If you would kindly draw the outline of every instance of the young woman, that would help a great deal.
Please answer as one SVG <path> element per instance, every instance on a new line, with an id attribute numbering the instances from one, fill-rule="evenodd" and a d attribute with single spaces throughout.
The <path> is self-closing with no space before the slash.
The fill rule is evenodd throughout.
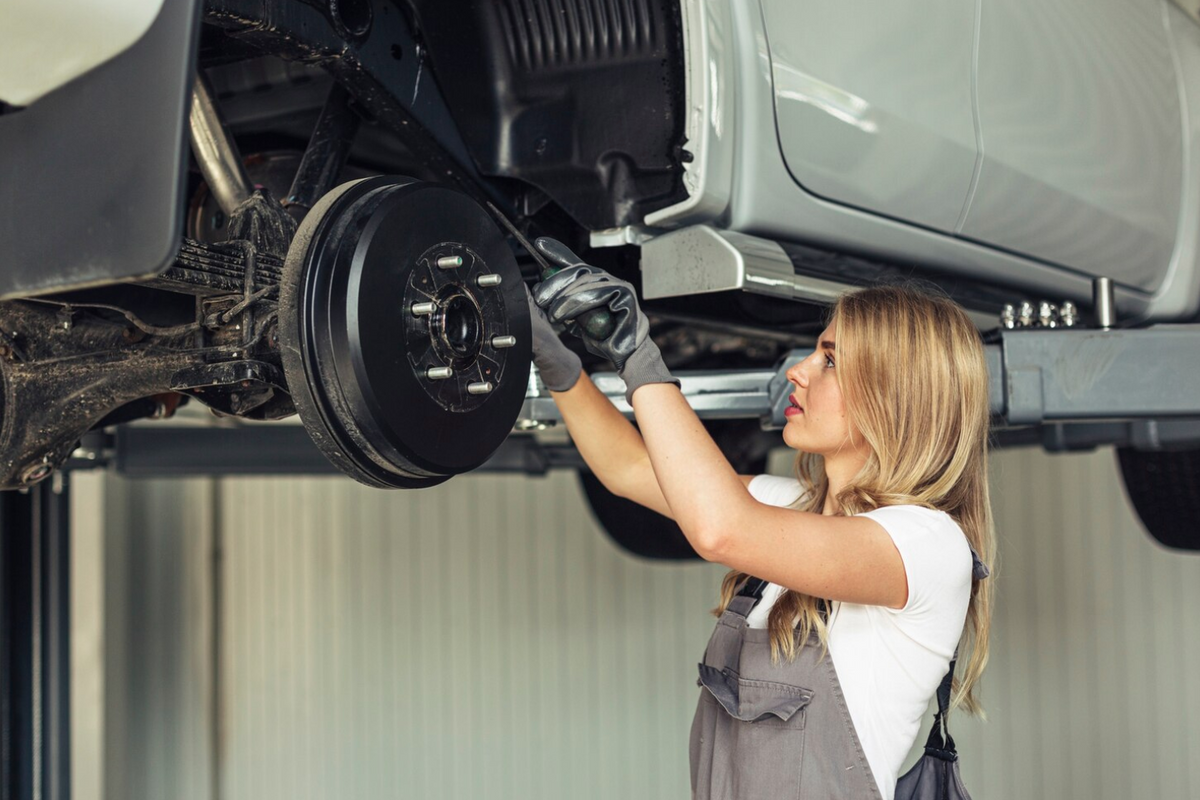
<path id="1" fill-rule="evenodd" d="M 535 246 L 563 270 L 535 286 L 530 298 L 536 364 L 585 460 L 608 489 L 674 519 L 702 558 L 730 567 L 722 585 L 717 624 L 699 668 L 700 697 L 690 735 L 692 795 L 697 798 L 893 798 L 899 769 L 918 732 L 922 716 L 962 642 L 962 668 L 951 703 L 978 712 L 974 689 L 987 660 L 991 596 L 987 565 L 995 558 L 985 456 L 989 417 L 986 367 L 979 335 L 962 309 L 948 299 L 901 287 L 874 287 L 846 294 L 837 303 L 813 353 L 787 372 L 794 389 L 782 441 L 797 452 L 797 479 L 736 474 L 681 394 L 652 340 L 631 285 L 581 261 L 558 241 L 540 238 Z M 582 372 L 579 359 L 558 340 L 552 323 L 565 323 L 590 352 L 610 358 L 625 382 L 641 433 L 628 423 Z M 616 331 L 604 341 L 591 340 L 574 321 L 585 312 L 604 307 L 616 316 Z"/>

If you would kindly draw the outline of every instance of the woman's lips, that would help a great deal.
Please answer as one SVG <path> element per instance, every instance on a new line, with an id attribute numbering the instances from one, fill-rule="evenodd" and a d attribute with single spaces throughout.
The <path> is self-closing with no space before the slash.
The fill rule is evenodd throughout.
<path id="1" fill-rule="evenodd" d="M 803 413 L 803 409 L 797 404 L 794 398 L 789 398 L 790 403 L 789 407 L 784 410 L 785 417 L 789 417 L 794 415 Z"/>

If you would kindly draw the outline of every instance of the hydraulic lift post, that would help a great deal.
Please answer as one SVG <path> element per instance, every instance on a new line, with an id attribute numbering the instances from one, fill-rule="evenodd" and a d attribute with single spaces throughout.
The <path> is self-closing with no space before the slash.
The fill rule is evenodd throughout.
<path id="1" fill-rule="evenodd" d="M 0 800 L 70 800 L 70 702 L 69 598 L 69 495 L 67 474 L 61 473 L 25 491 L 0 492 Z"/>

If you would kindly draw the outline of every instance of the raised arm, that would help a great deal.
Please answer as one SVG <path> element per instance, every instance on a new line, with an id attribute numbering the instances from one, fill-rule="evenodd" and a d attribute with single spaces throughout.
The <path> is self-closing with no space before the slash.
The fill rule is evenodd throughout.
<path id="1" fill-rule="evenodd" d="M 636 429 L 595 386 L 582 367 L 579 357 L 564 345 L 544 312 L 527 293 L 533 338 L 534 360 L 544 383 L 562 414 L 572 439 L 588 466 L 609 491 L 670 517 L 671 511 L 659 488 L 642 438 Z"/>
<path id="2" fill-rule="evenodd" d="M 641 435 L 637 430 L 598 389 L 586 373 L 582 372 L 572 388 L 562 392 L 552 392 L 552 396 L 561 412 L 573 442 L 593 472 L 608 490 L 673 519 L 673 514 L 660 489 Z"/>

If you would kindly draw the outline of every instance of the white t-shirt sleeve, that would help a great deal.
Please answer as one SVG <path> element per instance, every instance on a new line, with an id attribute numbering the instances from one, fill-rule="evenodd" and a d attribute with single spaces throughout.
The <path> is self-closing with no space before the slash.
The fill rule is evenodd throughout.
<path id="1" fill-rule="evenodd" d="M 947 639 L 948 628 L 960 631 L 969 598 L 973 561 L 965 535 L 953 518 L 942 512 L 909 505 L 885 507 L 861 514 L 878 522 L 890 536 L 902 558 L 908 586 L 908 600 L 902 609 L 880 608 L 893 615 L 895 624 L 917 641 L 929 646 L 936 642 L 957 641 L 957 634 Z"/>
<path id="2" fill-rule="evenodd" d="M 803 491 L 800 483 L 797 479 L 763 474 L 754 477 L 747 486 L 752 497 L 764 504 L 783 507 L 790 506 L 799 499 Z"/>

